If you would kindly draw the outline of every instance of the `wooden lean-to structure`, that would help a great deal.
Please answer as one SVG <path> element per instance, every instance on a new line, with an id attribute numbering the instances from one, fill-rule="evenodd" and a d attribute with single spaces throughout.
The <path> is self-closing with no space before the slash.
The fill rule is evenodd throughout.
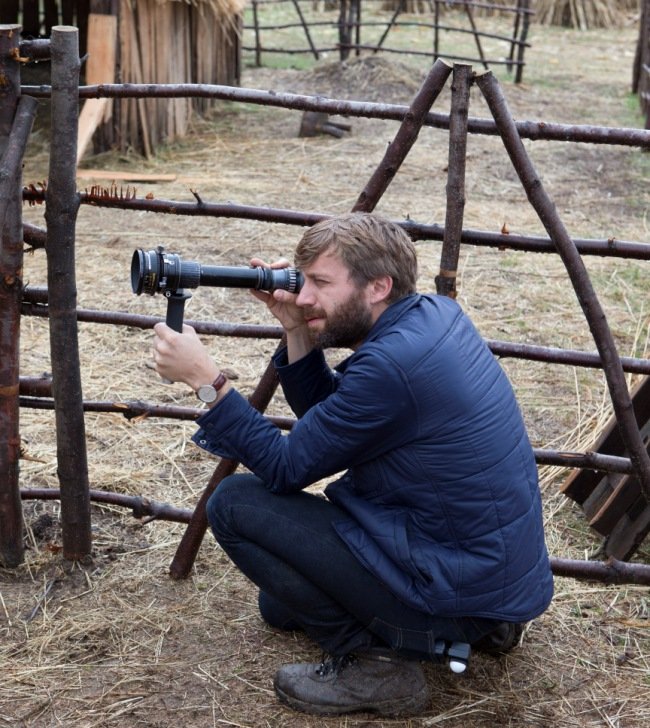
<path id="1" fill-rule="evenodd" d="M 123 83 L 189 83 L 238 85 L 240 78 L 240 39 L 241 15 L 245 0 L 120 0 L 118 33 L 119 81 Z M 132 147 L 148 156 L 160 143 L 184 136 L 194 112 L 204 113 L 211 102 L 203 98 L 181 98 L 162 100 L 141 98 L 116 100 L 113 105 L 119 121 L 114 126 L 121 150 Z"/>
<path id="2" fill-rule="evenodd" d="M 21 25 L 23 39 L 50 38 L 53 26 L 73 26 L 79 29 L 79 50 L 84 62 L 81 68 L 81 82 L 88 85 L 108 83 L 200 84 L 239 85 L 240 69 L 242 14 L 245 0 L 3 0 L 0 4 L 0 23 Z M 204 98 L 180 98 L 165 100 L 145 98 L 113 99 L 99 98 L 86 101 L 80 117 L 78 158 L 91 149 L 98 152 L 114 148 L 124 151 L 132 150 L 150 156 L 160 144 L 186 135 L 194 113 L 204 113 L 214 101 Z M 39 75 L 38 83 L 48 83 Z"/>

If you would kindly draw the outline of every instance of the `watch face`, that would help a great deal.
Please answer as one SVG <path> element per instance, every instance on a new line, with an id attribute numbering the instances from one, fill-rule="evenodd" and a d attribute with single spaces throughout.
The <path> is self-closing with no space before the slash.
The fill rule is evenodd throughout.
<path id="1" fill-rule="evenodd" d="M 203 402 L 209 404 L 213 402 L 217 399 L 217 391 L 213 385 L 201 385 L 197 391 L 197 397 Z"/>

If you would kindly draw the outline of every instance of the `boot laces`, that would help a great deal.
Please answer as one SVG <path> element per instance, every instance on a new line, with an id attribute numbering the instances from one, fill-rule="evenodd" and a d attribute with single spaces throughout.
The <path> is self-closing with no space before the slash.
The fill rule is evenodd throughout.
<path id="1" fill-rule="evenodd" d="M 348 655 L 323 657 L 323 659 L 316 669 L 316 673 L 321 677 L 325 677 L 331 674 L 337 675 L 349 665 L 353 664 L 356 659 L 352 654 L 346 654 Z"/>

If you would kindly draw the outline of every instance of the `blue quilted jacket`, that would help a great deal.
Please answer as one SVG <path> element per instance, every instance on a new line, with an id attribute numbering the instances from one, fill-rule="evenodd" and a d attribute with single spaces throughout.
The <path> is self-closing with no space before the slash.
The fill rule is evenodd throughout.
<path id="1" fill-rule="evenodd" d="M 326 495 L 349 515 L 335 525 L 337 532 L 366 567 L 380 577 L 399 598 L 419 610 L 442 616 L 477 616 L 524 622 L 542 613 L 552 599 L 553 583 L 544 537 L 536 464 L 518 405 L 507 377 L 460 306 L 448 297 L 413 294 L 398 301 L 383 313 L 362 345 L 333 372 L 319 349 L 290 365 L 283 350 L 276 356 L 276 365 L 287 400 L 299 419 L 289 434 L 284 434 L 258 413 L 235 390 L 199 419 L 200 429 L 192 439 L 211 453 L 239 460 L 263 480 L 274 493 L 298 491 L 323 478 L 343 472 L 341 477 L 326 488 Z"/>

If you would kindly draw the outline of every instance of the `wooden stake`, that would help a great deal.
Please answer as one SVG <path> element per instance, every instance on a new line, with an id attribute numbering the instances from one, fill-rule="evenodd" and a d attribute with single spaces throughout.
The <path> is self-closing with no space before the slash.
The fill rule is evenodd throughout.
<path id="1" fill-rule="evenodd" d="M 450 120 L 448 168 L 445 229 L 441 254 L 440 270 L 435 279 L 437 294 L 457 298 L 457 272 L 461 240 L 465 200 L 465 177 L 469 99 L 472 69 L 469 65 L 454 64 Z"/>
<path id="2" fill-rule="evenodd" d="M 0 74 L 2 81 L 0 88 L 0 154 L 2 158 L 0 192 L 2 196 L 0 215 L 0 421 L 0 563 L 8 567 L 18 566 L 24 560 L 23 528 L 22 513 L 19 494 L 19 461 L 20 451 L 18 385 L 19 379 L 19 343 L 23 253 L 21 222 L 21 167 L 22 153 L 16 154 L 17 148 L 12 148 L 12 137 L 16 122 L 16 113 L 20 81 L 19 63 L 11 56 L 17 50 L 20 33 L 20 25 L 1 25 L 0 30 Z"/>
<path id="3" fill-rule="evenodd" d="M 79 200 L 76 190 L 76 150 L 78 123 L 79 50 L 77 29 L 70 26 L 57 26 L 52 29 L 52 74 L 53 80 L 51 120 L 52 137 L 45 217 L 48 231 L 47 251 L 51 362 L 53 379 L 52 388 L 56 405 L 57 469 L 61 490 L 61 513 L 63 552 L 65 559 L 82 560 L 91 553 L 91 525 L 87 459 L 82 398 L 76 310 L 75 231 Z"/>

